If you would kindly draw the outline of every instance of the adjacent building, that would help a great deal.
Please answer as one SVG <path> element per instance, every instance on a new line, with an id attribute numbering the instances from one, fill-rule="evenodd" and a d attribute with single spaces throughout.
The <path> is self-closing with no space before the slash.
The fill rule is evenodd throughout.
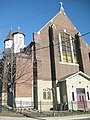
<path id="1" fill-rule="evenodd" d="M 9 33 L 6 38 L 4 42 L 4 53 L 3 51 L 4 67 L 3 80 L 2 84 L 3 82 L 2 101 L 2 105 L 5 106 L 10 106 L 14 108 L 16 107 L 19 108 L 24 106 L 25 107 L 31 107 L 32 97 L 32 70 L 33 66 L 32 61 L 30 54 L 29 52 L 28 54 L 29 48 L 28 50 L 28 46 L 26 50 L 24 43 L 24 39 L 25 35 L 21 32 L 20 31 L 20 27 L 18 27 L 18 31 L 13 33 L 11 28 Z"/>

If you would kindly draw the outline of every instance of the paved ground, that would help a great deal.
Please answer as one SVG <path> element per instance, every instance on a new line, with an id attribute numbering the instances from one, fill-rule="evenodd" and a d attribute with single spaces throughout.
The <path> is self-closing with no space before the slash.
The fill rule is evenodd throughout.
<path id="1" fill-rule="evenodd" d="M 44 120 L 42 119 L 48 120 L 90 120 L 90 114 L 85 114 L 87 115 L 81 115 L 69 116 L 57 117 L 51 117 L 53 118 L 47 117 L 41 119 Z"/>
<path id="2" fill-rule="evenodd" d="M 34 118 L 20 117 L 8 117 L 0 116 L 0 120 L 90 120 L 90 114 L 86 114 L 84 115 L 80 115 L 70 116 L 56 117 L 46 117 Z"/>

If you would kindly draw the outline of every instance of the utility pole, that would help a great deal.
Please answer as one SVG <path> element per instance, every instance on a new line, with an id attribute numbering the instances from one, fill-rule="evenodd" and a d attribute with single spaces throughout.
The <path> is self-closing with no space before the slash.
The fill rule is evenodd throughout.
<path id="1" fill-rule="evenodd" d="M 35 46 L 36 48 L 35 44 L 36 45 L 34 41 L 33 49 L 34 53 L 33 60 L 33 97 L 34 105 L 34 109 L 38 109 L 38 100 L 37 87 L 37 63 L 36 54 L 36 50 Z"/>
<path id="2" fill-rule="evenodd" d="M 14 86 L 13 73 L 13 63 L 14 57 L 13 59 L 14 55 L 14 51 L 13 40 L 12 41 L 11 54 L 11 86 L 12 98 L 12 108 L 14 111 L 15 103 L 15 99 L 14 96 L 15 98 L 14 93 Z"/>
<path id="3" fill-rule="evenodd" d="M 50 55 L 51 69 L 51 74 L 52 84 L 52 88 L 53 102 L 53 109 L 56 110 L 57 110 L 57 96 L 56 83 L 56 76 L 55 63 L 55 59 L 54 50 L 54 46 L 53 41 L 54 43 L 54 38 L 53 27 L 55 26 L 51 25 L 49 28 L 49 41 Z"/>

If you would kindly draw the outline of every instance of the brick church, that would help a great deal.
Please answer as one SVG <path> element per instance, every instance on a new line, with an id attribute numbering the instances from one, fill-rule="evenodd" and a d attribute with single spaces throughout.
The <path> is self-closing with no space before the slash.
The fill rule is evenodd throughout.
<path id="1" fill-rule="evenodd" d="M 22 103 L 22 107 L 33 107 L 39 110 L 41 109 L 44 110 L 56 109 L 65 110 L 89 110 L 90 108 L 90 47 L 84 40 L 66 14 L 62 5 L 61 3 L 60 11 L 44 26 L 37 32 L 34 32 L 33 37 L 33 42 L 31 42 L 26 48 L 24 44 L 24 39 L 25 35 L 18 29 L 18 31 L 14 33 L 13 34 L 11 29 L 10 31 L 4 42 L 5 46 L 4 55 L 4 67 L 2 93 L 2 104 L 5 105 L 15 106 L 16 108 L 21 107 L 20 104 L 21 106 L 20 100 Z M 6 77 L 6 73 L 8 73 L 7 76 L 9 77 Z M 10 73 L 6 71 L 9 71 L 10 68 Z M 11 48 L 13 48 L 12 50 L 11 52 Z M 6 101 L 4 104 L 4 100 Z M 7 90 L 6 88 L 7 85 Z"/>

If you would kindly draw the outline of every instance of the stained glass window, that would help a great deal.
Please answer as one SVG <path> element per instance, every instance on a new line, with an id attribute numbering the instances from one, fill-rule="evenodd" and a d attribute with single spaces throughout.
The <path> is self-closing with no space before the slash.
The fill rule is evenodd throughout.
<path id="1" fill-rule="evenodd" d="M 59 42 L 60 48 L 59 46 L 60 52 L 60 56 L 59 54 L 60 58 L 61 63 L 62 62 L 73 63 L 77 63 L 77 57 L 76 52 L 75 41 L 73 37 L 72 37 L 68 34 L 64 32 L 63 33 L 59 33 Z M 61 38 L 60 39 L 60 37 L 61 37 Z"/>

